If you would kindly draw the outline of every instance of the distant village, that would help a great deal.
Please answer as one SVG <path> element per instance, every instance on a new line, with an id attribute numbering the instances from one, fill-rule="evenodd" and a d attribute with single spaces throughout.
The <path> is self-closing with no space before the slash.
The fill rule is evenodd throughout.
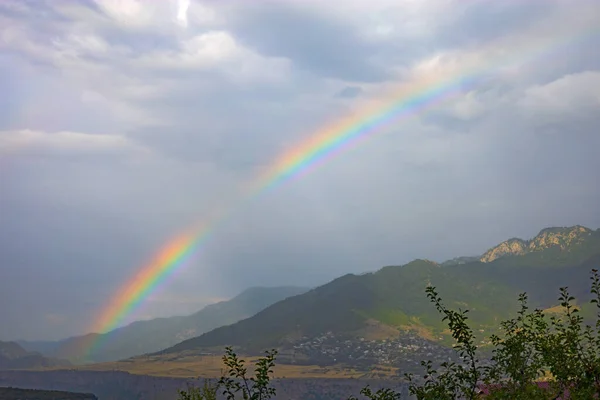
<path id="1" fill-rule="evenodd" d="M 431 360 L 434 365 L 439 365 L 444 362 L 458 362 L 459 358 L 455 350 L 423 338 L 413 333 L 403 333 L 398 338 L 379 340 L 368 340 L 364 338 L 341 338 L 329 331 L 328 333 L 312 338 L 304 337 L 289 348 L 281 352 L 278 357 L 280 362 L 293 364 L 306 365 L 314 364 L 322 366 L 341 365 L 347 365 L 360 371 L 371 371 L 373 366 L 385 366 L 399 369 L 400 377 L 407 373 L 414 373 L 416 377 L 424 371 L 420 361 Z"/>

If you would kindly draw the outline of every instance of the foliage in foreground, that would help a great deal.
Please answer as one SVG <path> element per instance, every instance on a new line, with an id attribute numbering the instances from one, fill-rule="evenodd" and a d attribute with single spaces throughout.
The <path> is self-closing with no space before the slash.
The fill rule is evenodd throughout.
<path id="1" fill-rule="evenodd" d="M 192 386 L 185 390 L 179 390 L 179 400 L 217 400 L 217 386 L 213 385 L 209 380 L 205 380 L 202 388 Z"/>
<path id="2" fill-rule="evenodd" d="M 234 400 L 238 399 L 249 400 L 264 400 L 272 398 L 276 393 L 275 389 L 270 386 L 271 377 L 273 373 L 274 362 L 277 354 L 276 350 L 267 351 L 265 356 L 259 358 L 255 365 L 254 375 L 249 375 L 247 367 L 245 365 L 245 360 L 239 358 L 231 347 L 227 347 L 225 354 L 222 358 L 225 369 L 223 375 L 214 386 L 209 380 L 205 380 L 202 388 L 190 387 L 186 390 L 179 390 L 179 400 L 216 400 L 219 392 L 223 394 L 227 400 Z"/>
<path id="3" fill-rule="evenodd" d="M 595 325 L 586 324 L 575 301 L 566 287 L 560 288 L 559 298 L 562 314 L 549 317 L 539 309 L 530 312 L 525 292 L 519 296 L 520 308 L 516 317 L 501 323 L 502 336 L 492 335 L 490 341 L 494 349 L 490 367 L 480 363 L 474 332 L 468 325 L 468 310 L 451 310 L 445 307 L 434 286 L 428 287 L 425 292 L 451 330 L 460 362 L 443 362 L 437 370 L 431 361 L 420 362 L 425 369 L 424 382 L 418 382 L 412 374 L 405 375 L 409 382 L 409 392 L 419 400 L 485 399 L 490 400 L 545 400 L 565 398 L 576 400 L 600 399 L 600 276 L 595 268 L 591 273 L 591 305 L 595 306 L 596 320 Z M 213 386 L 206 380 L 203 389 L 193 388 L 180 392 L 179 400 L 214 400 L 220 390 L 228 400 L 264 400 L 272 398 L 277 393 L 270 385 L 277 350 L 269 351 L 257 361 L 254 376 L 249 376 L 243 360 L 239 359 L 232 348 L 228 347 L 222 359 L 226 368 L 224 376 Z M 359 394 L 370 400 L 399 400 L 401 395 L 390 389 L 380 389 L 374 393 L 367 385 Z M 359 400 L 353 396 L 349 400 Z"/>

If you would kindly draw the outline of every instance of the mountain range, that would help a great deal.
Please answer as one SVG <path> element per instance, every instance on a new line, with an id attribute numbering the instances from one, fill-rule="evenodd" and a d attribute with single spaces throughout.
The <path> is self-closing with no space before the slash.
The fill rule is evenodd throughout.
<path id="1" fill-rule="evenodd" d="M 582 301 L 589 296 L 589 270 L 600 267 L 600 229 L 595 231 L 582 226 L 547 228 L 530 240 L 510 239 L 490 249 L 478 257 L 462 257 L 440 264 L 427 260 L 416 260 L 402 266 L 387 266 L 373 273 L 357 275 L 348 274 L 300 295 L 287 298 L 268 307 L 251 317 L 186 340 L 154 354 L 159 355 L 195 351 L 232 345 L 254 355 L 268 348 L 286 348 L 302 339 L 330 333 L 349 338 L 380 337 L 397 337 L 401 332 L 413 331 L 425 338 L 450 344 L 449 333 L 435 309 L 425 295 L 426 286 L 432 285 L 437 288 L 446 305 L 453 308 L 469 309 L 471 323 L 481 337 L 488 336 L 497 329 L 499 321 L 514 315 L 517 310 L 517 295 L 522 292 L 528 292 L 531 307 L 550 309 L 557 304 L 558 287 L 568 286 L 572 294 Z M 591 315 L 591 309 L 582 303 L 582 315 Z"/>
<path id="2" fill-rule="evenodd" d="M 197 312 L 187 316 L 178 316 L 139 321 L 103 334 L 93 333 L 57 341 L 41 341 L 35 342 L 21 341 L 17 343 L 29 351 L 36 351 L 48 356 L 65 359 L 75 363 L 112 361 L 161 350 L 189 338 L 194 337 L 218 327 L 231 324 L 255 314 L 268 306 L 286 298 L 306 292 L 308 288 L 289 286 L 281 287 L 255 287 L 247 289 L 232 299 L 209 305 Z M 103 344 L 88 354 L 90 345 L 99 340 Z"/>
<path id="3" fill-rule="evenodd" d="M 0 370 L 11 369 L 26 369 L 52 367 L 63 367 L 71 365 L 68 361 L 46 357 L 36 352 L 31 352 L 26 350 L 16 342 L 6 342 L 0 341 Z"/>
<path id="4" fill-rule="evenodd" d="M 453 308 L 469 309 L 472 326 L 482 339 L 497 330 L 500 321 L 514 315 L 517 309 L 517 295 L 524 291 L 528 292 L 531 306 L 549 310 L 557 305 L 558 287 L 568 286 L 572 294 L 582 301 L 589 296 L 588 275 L 591 269 L 600 267 L 600 231 L 578 226 L 547 228 L 529 240 L 511 238 L 489 249 L 479 256 L 458 257 L 441 263 L 423 259 L 415 260 L 405 265 L 386 266 L 375 272 L 357 275 L 347 274 L 314 289 L 291 287 L 266 288 L 262 287 L 251 288 L 230 300 L 207 306 L 193 315 L 139 321 L 102 335 L 104 345 L 85 358 L 90 342 L 99 339 L 99 334 L 90 334 L 54 342 L 20 342 L 26 349 L 38 351 L 46 356 L 67 359 L 75 363 L 113 361 L 141 355 L 200 354 L 222 352 L 224 346 L 233 345 L 248 354 L 257 354 L 268 348 L 292 349 L 300 342 L 325 335 L 333 335 L 340 338 L 374 340 L 389 338 L 397 339 L 407 332 L 446 345 L 452 343 L 448 332 L 438 313 L 425 295 L 427 285 L 435 286 L 446 304 Z M 591 309 L 582 304 L 582 315 L 591 315 Z"/>

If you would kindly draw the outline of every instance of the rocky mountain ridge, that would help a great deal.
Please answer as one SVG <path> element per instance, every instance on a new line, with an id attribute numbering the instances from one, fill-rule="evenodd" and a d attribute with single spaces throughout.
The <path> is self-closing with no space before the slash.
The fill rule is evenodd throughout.
<path id="1" fill-rule="evenodd" d="M 570 227 L 558 227 L 546 228 L 542 230 L 533 238 L 529 240 L 525 240 L 518 238 L 512 238 L 503 242 L 487 251 L 481 256 L 480 261 L 486 263 L 491 262 L 505 256 L 524 255 L 528 253 L 545 250 L 555 246 L 561 249 L 559 250 L 565 251 L 574 246 L 583 242 L 587 236 L 589 236 L 595 231 L 583 226 L 577 225 Z"/>
<path id="2" fill-rule="evenodd" d="M 483 336 L 488 335 L 498 328 L 498 321 L 508 318 L 517 307 L 518 293 L 528 292 L 531 306 L 543 309 L 556 307 L 558 287 L 568 286 L 576 296 L 589 296 L 588 277 L 590 270 L 600 265 L 600 230 L 596 231 L 580 226 L 565 228 L 546 228 L 531 240 L 510 239 L 491 249 L 479 259 L 464 257 L 440 264 L 422 259 L 404 265 L 388 266 L 372 273 L 358 275 L 347 274 L 301 295 L 278 302 L 249 318 L 184 341 L 155 355 L 202 351 L 209 348 L 221 349 L 227 345 L 237 346 L 253 354 L 258 354 L 267 348 L 289 348 L 302 336 L 310 338 L 331 332 L 340 337 L 358 337 L 377 336 L 381 338 L 396 336 L 399 331 L 413 331 L 426 338 L 438 341 L 448 341 L 447 329 L 425 295 L 425 288 L 430 285 L 437 287 L 447 306 L 470 310 L 470 318 L 476 331 Z"/>

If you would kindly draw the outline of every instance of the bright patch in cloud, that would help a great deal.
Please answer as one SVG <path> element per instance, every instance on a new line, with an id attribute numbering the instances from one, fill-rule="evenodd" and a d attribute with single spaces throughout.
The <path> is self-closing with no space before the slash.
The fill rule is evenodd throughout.
<path id="1" fill-rule="evenodd" d="M 88 134 L 77 132 L 62 131 L 58 132 L 45 132 L 25 129 L 27 130 L 7 131 L 0 131 L 0 153 L 5 155 L 48 154 L 66 155 L 67 153 L 81 155 L 102 154 L 126 152 L 147 152 L 148 150 L 134 143 L 129 139 L 123 136 L 102 134 Z"/>
<path id="2" fill-rule="evenodd" d="M 185 27 L 187 27 L 188 23 L 188 19 L 187 15 L 190 4 L 190 0 L 178 0 L 177 16 L 177 20 Z"/>

